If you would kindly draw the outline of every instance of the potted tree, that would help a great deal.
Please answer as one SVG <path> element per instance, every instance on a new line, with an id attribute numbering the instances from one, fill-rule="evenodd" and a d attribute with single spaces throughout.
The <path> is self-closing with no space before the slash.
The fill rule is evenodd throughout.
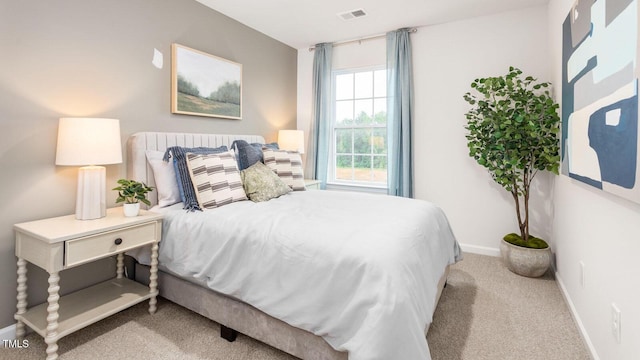
<path id="1" fill-rule="evenodd" d="M 147 193 L 154 189 L 141 182 L 138 182 L 134 180 L 121 179 L 116 182 L 121 185 L 112 189 L 118 192 L 118 198 L 116 199 L 116 203 L 124 202 L 123 211 L 125 216 L 137 216 L 140 209 L 140 202 L 141 202 L 149 206 L 151 205 L 150 201 L 145 197 Z"/>
<path id="2" fill-rule="evenodd" d="M 523 276 L 536 277 L 543 275 L 549 267 L 551 260 L 551 252 L 547 243 L 529 234 L 529 212 L 530 186 L 537 173 L 546 170 L 558 175 L 560 161 L 558 136 L 560 119 L 557 113 L 558 105 L 551 96 L 549 82 L 539 82 L 531 76 L 522 77 L 522 71 L 511 66 L 508 73 L 504 76 L 475 79 L 470 86 L 476 93 L 467 92 L 463 99 L 473 106 L 466 114 L 466 124 L 469 155 L 489 171 L 493 179 L 511 194 L 514 200 L 519 229 L 519 233 L 511 233 L 504 237 L 500 247 L 503 259 L 510 270 Z"/>

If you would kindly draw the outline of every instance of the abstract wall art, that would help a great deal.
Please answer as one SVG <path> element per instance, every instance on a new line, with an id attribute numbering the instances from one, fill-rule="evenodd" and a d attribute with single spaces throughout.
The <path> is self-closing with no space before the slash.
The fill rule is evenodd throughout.
<path id="1" fill-rule="evenodd" d="M 562 173 L 572 178 L 603 190 L 640 203 L 640 173 L 638 113 L 638 0 L 576 0 L 563 24 L 562 55 Z"/>

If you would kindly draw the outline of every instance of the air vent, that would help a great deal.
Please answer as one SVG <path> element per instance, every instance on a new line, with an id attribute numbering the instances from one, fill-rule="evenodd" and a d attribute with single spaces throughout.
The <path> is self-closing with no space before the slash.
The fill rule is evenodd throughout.
<path id="1" fill-rule="evenodd" d="M 360 9 L 351 10 L 349 11 L 337 14 L 340 18 L 346 21 L 347 20 L 355 19 L 356 18 L 363 17 L 367 15 L 364 9 L 360 8 Z"/>

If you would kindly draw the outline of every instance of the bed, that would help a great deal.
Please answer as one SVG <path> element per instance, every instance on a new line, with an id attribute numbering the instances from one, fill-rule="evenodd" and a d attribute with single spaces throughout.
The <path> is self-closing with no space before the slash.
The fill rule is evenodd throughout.
<path id="1" fill-rule="evenodd" d="M 399 358 L 406 359 L 430 359 L 425 335 L 446 280 L 450 265 L 461 259 L 461 253 L 444 214 L 438 207 L 424 201 L 380 195 L 326 191 L 295 191 L 265 202 L 240 201 L 213 210 L 189 212 L 180 203 L 159 208 L 156 192 L 151 193 L 152 210 L 164 213 L 158 282 L 161 296 L 213 320 L 221 325 L 222 336 L 232 341 L 239 332 L 300 358 L 316 360 L 333 359 L 365 360 Z M 265 143 L 261 136 L 145 132 L 132 135 L 127 144 L 127 177 L 156 186 L 154 175 L 146 156 L 147 150 L 164 151 L 170 146 L 207 147 L 229 146 L 237 138 L 252 143 Z M 135 279 L 145 284 L 148 280 L 148 261 L 144 252 L 131 254 L 136 260 Z"/>

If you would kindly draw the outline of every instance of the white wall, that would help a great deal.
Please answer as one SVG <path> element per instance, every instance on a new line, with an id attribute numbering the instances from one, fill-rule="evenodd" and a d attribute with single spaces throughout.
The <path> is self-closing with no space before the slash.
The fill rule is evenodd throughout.
<path id="1" fill-rule="evenodd" d="M 500 239 L 507 233 L 518 231 L 513 200 L 509 194 L 492 180 L 489 174 L 468 155 L 464 115 L 470 106 L 463 100 L 463 94 L 470 90 L 470 84 L 475 78 L 507 74 L 509 66 L 519 67 L 524 73 L 548 81 L 546 18 L 546 7 L 538 7 L 423 28 L 412 36 L 416 110 L 414 131 L 415 157 L 415 197 L 432 201 L 440 205 L 448 216 L 458 240 L 466 250 L 496 255 Z M 531 224 L 533 233 L 549 240 L 549 211 L 540 211 L 549 207 L 549 177 L 542 176 L 533 181 L 538 186 L 545 183 L 546 193 L 532 197 L 532 210 L 536 210 L 536 220 Z"/>
<path id="2" fill-rule="evenodd" d="M 554 221 L 553 234 L 557 263 L 557 278 L 570 302 L 582 329 L 596 358 L 624 360 L 638 359 L 640 355 L 640 264 L 636 256 L 640 253 L 640 205 L 601 191 L 561 175 L 556 179 L 554 195 Z M 573 0 L 553 0 L 549 6 L 549 41 L 551 48 L 552 79 L 556 84 L 561 82 L 561 46 L 562 24 L 573 4 Z M 617 344 L 611 332 L 611 302 L 620 308 L 622 316 L 621 344 Z M 581 286 L 579 261 L 585 263 L 585 288 Z"/>
<path id="3" fill-rule="evenodd" d="M 509 65 L 517 66 L 526 73 L 555 84 L 561 83 L 561 26 L 574 0 L 551 0 L 548 7 L 539 7 L 422 28 L 412 38 L 414 57 L 416 112 L 414 128 L 416 197 L 433 201 L 441 206 L 447 214 L 457 237 L 467 251 L 496 254 L 500 236 L 517 229 L 512 201 L 506 192 L 492 182 L 488 174 L 467 155 L 463 113 L 469 108 L 462 98 L 473 78 L 505 74 Z M 592 353 L 596 359 L 637 360 L 640 348 L 640 262 L 636 258 L 640 251 L 640 205 L 622 199 L 562 176 L 544 175 L 535 181 L 533 232 L 548 239 L 556 256 L 557 278 Z M 301 48 L 298 53 L 298 127 L 307 130 L 311 111 L 311 72 L 313 53 Z M 344 64 L 345 49 L 350 48 L 352 60 L 377 56 L 376 47 L 369 49 L 364 44 L 337 47 L 333 63 Z M 613 301 L 622 311 L 622 342 L 617 345 L 611 331 L 611 305 Z M 582 288 L 579 271 L 580 260 L 585 264 L 586 287 Z M 561 99 L 559 85 L 555 89 L 556 99 Z"/>
<path id="4" fill-rule="evenodd" d="M 502 235 L 518 230 L 511 196 L 492 181 L 488 173 L 468 157 L 464 125 L 466 121 L 464 115 L 468 108 L 462 97 L 476 77 L 501 75 L 507 72 L 510 65 L 518 66 L 528 74 L 548 80 L 546 7 L 537 7 L 463 21 L 421 28 L 412 37 L 415 96 L 414 148 L 415 152 L 415 193 L 417 198 L 433 201 L 445 209 L 458 240 L 466 249 L 495 255 Z M 385 38 L 356 44 L 334 47 L 334 68 L 385 64 Z M 311 81 L 313 54 L 305 48 L 298 51 L 298 128 L 308 130 L 311 113 Z M 535 196 L 533 200 L 537 218 L 542 220 L 533 224 L 534 233 L 548 239 L 550 232 L 550 176 L 542 177 L 538 183 L 545 192 L 543 196 Z"/>

